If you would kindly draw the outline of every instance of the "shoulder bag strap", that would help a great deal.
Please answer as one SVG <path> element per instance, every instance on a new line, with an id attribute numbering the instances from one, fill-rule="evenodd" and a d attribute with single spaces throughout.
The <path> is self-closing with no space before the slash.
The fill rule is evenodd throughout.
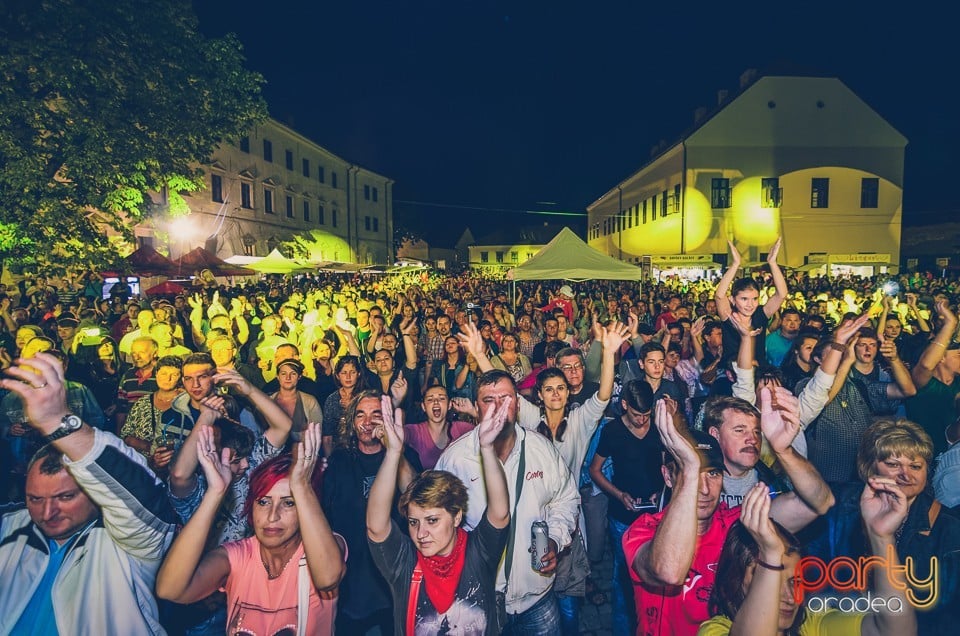
<path id="1" fill-rule="evenodd" d="M 510 533 L 506 553 L 506 561 L 504 567 L 506 585 L 509 586 L 509 579 L 512 566 L 515 544 L 517 511 L 522 491 L 522 487 L 524 482 L 525 466 L 525 433 L 524 438 L 521 443 L 519 462 L 515 489 L 516 493 L 513 511 L 510 522 Z"/>
<path id="2" fill-rule="evenodd" d="M 307 632 L 307 627 L 309 607 L 309 587 L 312 583 L 308 570 L 306 556 L 300 558 L 298 570 L 298 593 L 297 616 L 297 636 L 306 636 Z"/>
<path id="3" fill-rule="evenodd" d="M 919 533 L 924 536 L 929 536 L 938 517 L 941 507 L 941 503 L 935 499 L 934 500 L 928 511 L 928 519 L 929 529 Z"/>
<path id="4" fill-rule="evenodd" d="M 406 636 L 415 636 L 415 620 L 418 602 L 419 593 L 423 576 L 419 562 L 414 567 L 411 577 L 406 616 Z"/>

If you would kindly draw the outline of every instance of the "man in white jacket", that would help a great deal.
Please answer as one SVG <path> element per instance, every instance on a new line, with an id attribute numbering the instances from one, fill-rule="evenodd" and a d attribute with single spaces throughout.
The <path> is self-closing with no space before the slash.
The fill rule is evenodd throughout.
<path id="1" fill-rule="evenodd" d="M 545 437 L 516 426 L 518 398 L 514 381 L 506 372 L 495 370 L 483 374 L 478 381 L 477 400 L 480 417 L 508 397 L 512 400 L 507 423 L 494 445 L 507 477 L 511 508 L 513 535 L 508 543 L 507 554 L 497 574 L 497 591 L 503 595 L 508 627 L 525 634 L 559 634 L 559 613 L 553 585 L 558 553 L 570 545 L 572 534 L 577 525 L 579 498 L 576 482 L 556 449 Z M 474 528 L 484 513 L 485 494 L 478 438 L 475 430 L 451 443 L 440 458 L 435 469 L 448 471 L 458 476 L 466 486 L 470 503 L 465 524 L 467 530 Z M 531 544 L 531 527 L 534 521 L 545 521 L 548 527 L 549 549 L 538 571 L 532 568 L 530 549 Z"/>
<path id="2" fill-rule="evenodd" d="M 64 369 L 55 357 L 42 353 L 30 359 L 30 366 L 18 365 L 6 370 L 13 379 L 0 379 L 0 386 L 20 396 L 29 425 L 50 442 L 31 462 L 26 481 L 26 505 L 2 515 L 0 525 L 0 634 L 42 634 L 101 635 L 163 634 L 153 590 L 157 570 L 173 537 L 175 518 L 161 484 L 138 453 L 111 434 L 88 426 L 66 408 Z"/>

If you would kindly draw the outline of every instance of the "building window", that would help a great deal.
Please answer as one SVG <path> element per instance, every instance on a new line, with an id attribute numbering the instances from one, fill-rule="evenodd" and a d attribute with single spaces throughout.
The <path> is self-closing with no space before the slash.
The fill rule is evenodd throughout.
<path id="1" fill-rule="evenodd" d="M 223 203 L 222 182 L 222 176 L 214 174 L 211 177 L 211 196 L 213 202 Z"/>
<path id="2" fill-rule="evenodd" d="M 266 213 L 270 214 L 274 214 L 273 203 L 273 191 L 268 188 L 264 188 L 264 209 Z"/>
<path id="3" fill-rule="evenodd" d="M 534 253 L 532 252 L 527 252 L 527 257 L 526 255 L 527 260 L 531 259 L 534 255 Z"/>
<path id="4" fill-rule="evenodd" d="M 480 254 L 482 264 L 483 263 L 487 263 L 489 260 L 489 253 L 485 251 L 481 251 Z"/>
<path id="5" fill-rule="evenodd" d="M 514 251 L 511 251 L 511 262 L 514 263 L 518 263 L 519 261 L 519 256 L 518 252 Z"/>
<path id="6" fill-rule="evenodd" d="M 713 209 L 723 209 L 731 207 L 730 184 L 728 178 L 713 178 L 711 188 L 711 204 Z"/>
<path id="7" fill-rule="evenodd" d="M 811 208 L 829 208 L 829 178 L 813 178 L 811 186 Z"/>
<path id="8" fill-rule="evenodd" d="M 337 227 L 338 225 L 338 210 L 333 208 L 332 213 L 332 227 Z"/>
<path id="9" fill-rule="evenodd" d="M 650 210 L 651 222 L 655 221 L 657 217 L 658 199 L 657 195 L 654 195 L 651 199 L 651 206 Z"/>
<path id="10" fill-rule="evenodd" d="M 285 198 L 285 202 L 286 214 L 287 218 L 294 218 L 294 208 L 293 197 L 288 194 Z"/>
<path id="11" fill-rule="evenodd" d="M 249 244 L 245 242 L 242 247 L 245 256 L 251 257 L 255 257 L 255 242 Z"/>
<path id="12" fill-rule="evenodd" d="M 639 203 L 633 206 L 634 225 L 639 226 L 640 222 L 640 207 Z"/>
<path id="13" fill-rule="evenodd" d="M 325 171 L 324 166 L 320 165 L 319 167 L 318 165 L 318 179 L 319 183 L 325 183 Z"/>
<path id="14" fill-rule="evenodd" d="M 272 154 L 272 144 L 270 140 L 264 139 L 263 142 L 263 157 L 265 161 L 272 162 L 273 155 Z"/>
<path id="15" fill-rule="evenodd" d="M 372 200 L 375 202 L 379 201 L 378 200 L 378 188 L 373 186 L 372 191 Z"/>
<path id="16" fill-rule="evenodd" d="M 879 178 L 862 178 L 861 187 L 861 208 L 878 208 L 879 196 Z"/>
<path id="17" fill-rule="evenodd" d="M 373 232 L 378 232 L 379 230 L 379 219 L 375 217 L 375 218 L 372 219 L 373 225 Z"/>
<path id="18" fill-rule="evenodd" d="M 239 141 L 239 148 L 242 152 L 246 153 L 250 153 L 250 143 L 249 136 L 242 136 Z"/>
<path id="19" fill-rule="evenodd" d="M 779 178 L 762 178 L 761 204 L 763 208 L 780 208 L 782 203 L 782 190 L 779 185 Z"/>
<path id="20" fill-rule="evenodd" d="M 287 169 L 291 171 L 294 169 L 294 163 L 293 152 L 290 150 L 285 150 L 285 164 Z"/>
<path id="21" fill-rule="evenodd" d="M 247 209 L 253 209 L 252 192 L 252 185 L 248 182 L 241 182 L 241 207 Z"/>
<path id="22" fill-rule="evenodd" d="M 310 166 L 309 159 L 304 158 L 302 161 L 302 173 L 304 177 L 310 177 Z"/>
<path id="23" fill-rule="evenodd" d="M 674 188 L 673 197 L 673 213 L 680 213 L 681 197 L 681 188 L 680 184 L 675 184 Z"/>
<path id="24" fill-rule="evenodd" d="M 370 200 L 370 186 L 368 185 L 364 185 L 363 190 L 364 188 L 364 199 L 366 200 Z"/>
<path id="25" fill-rule="evenodd" d="M 661 218 L 667 216 L 668 200 L 668 191 L 663 191 L 661 197 Z"/>
<path id="26" fill-rule="evenodd" d="M 500 251 L 495 252 L 496 258 L 496 262 L 499 263 L 503 263 L 504 261 L 504 252 Z"/>
<path id="27" fill-rule="evenodd" d="M 645 224 L 647 223 L 647 217 L 648 213 L 647 206 L 647 201 L 646 199 L 642 201 L 642 223 Z"/>
<path id="28" fill-rule="evenodd" d="M 371 228 L 371 219 L 368 215 L 365 218 L 365 230 L 370 232 Z"/>
<path id="29" fill-rule="evenodd" d="M 325 224 L 325 207 L 323 203 L 318 203 L 318 224 L 322 225 Z"/>
<path id="30" fill-rule="evenodd" d="M 310 206 L 309 202 L 305 200 L 302 204 L 303 215 L 303 219 L 306 223 L 310 221 Z"/>
<path id="31" fill-rule="evenodd" d="M 331 171 L 331 185 L 335 190 L 338 186 L 337 179 L 337 173 L 333 171 Z"/>

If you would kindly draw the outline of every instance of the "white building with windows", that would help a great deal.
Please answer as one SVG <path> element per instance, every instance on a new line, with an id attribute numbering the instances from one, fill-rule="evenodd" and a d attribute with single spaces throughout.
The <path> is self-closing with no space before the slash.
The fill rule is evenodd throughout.
<path id="1" fill-rule="evenodd" d="M 215 150 L 209 164 L 203 167 L 208 189 L 185 196 L 192 213 L 172 228 L 156 228 L 167 232 L 171 255 L 176 256 L 198 246 L 203 246 L 223 259 L 235 255 L 266 256 L 275 246 L 298 239 L 312 260 L 377 264 L 392 263 L 393 203 L 393 181 L 339 157 L 285 125 L 269 119 L 235 142 L 225 142 Z M 136 231 L 142 237 L 154 236 L 155 230 L 145 224 Z"/>
<path id="2" fill-rule="evenodd" d="M 624 261 L 642 263 L 648 256 L 653 265 L 702 267 L 726 263 L 728 238 L 734 241 L 747 263 L 762 261 L 779 234 L 785 238 L 779 261 L 791 267 L 848 266 L 880 272 L 899 262 L 904 162 L 906 139 L 837 78 L 784 76 L 761 76 L 749 71 L 741 77 L 741 91 L 731 97 L 721 90 L 715 112 L 696 109 L 693 128 L 674 144 L 653 148 L 651 161 L 615 185 L 588 206 L 588 244 Z"/>

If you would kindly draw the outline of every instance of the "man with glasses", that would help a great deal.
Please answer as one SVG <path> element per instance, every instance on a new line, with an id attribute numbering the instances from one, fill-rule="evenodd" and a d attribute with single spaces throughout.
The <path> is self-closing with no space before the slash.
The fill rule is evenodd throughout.
<path id="1" fill-rule="evenodd" d="M 585 366 L 583 353 L 579 350 L 571 347 L 567 347 L 558 352 L 555 361 L 555 366 L 563 372 L 569 386 L 569 402 L 572 409 L 580 406 L 599 389 L 599 383 L 594 381 L 585 381 L 584 370 Z"/>

